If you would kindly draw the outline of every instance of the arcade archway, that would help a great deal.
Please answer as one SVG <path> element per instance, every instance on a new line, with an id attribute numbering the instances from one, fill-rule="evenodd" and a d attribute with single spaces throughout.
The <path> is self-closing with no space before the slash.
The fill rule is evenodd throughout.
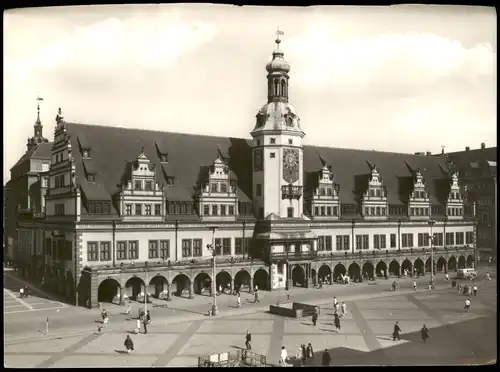
<path id="1" fill-rule="evenodd" d="M 250 285 L 250 281 L 251 277 L 248 271 L 241 269 L 235 276 L 234 281 L 235 285 L 235 289 L 239 290 L 240 291 L 244 289 L 248 289 Z"/>
<path id="2" fill-rule="evenodd" d="M 389 270 L 389 275 L 400 276 L 400 265 L 398 261 L 394 260 L 390 262 L 389 265 L 388 272 Z"/>
<path id="3" fill-rule="evenodd" d="M 172 291 L 176 296 L 180 297 L 184 296 L 189 297 L 189 289 L 190 281 L 189 277 L 184 274 L 178 274 L 172 281 Z"/>
<path id="4" fill-rule="evenodd" d="M 362 269 L 363 277 L 366 279 L 373 279 L 374 269 L 373 264 L 372 264 L 369 262 L 365 262 L 363 265 Z"/>
<path id="5" fill-rule="evenodd" d="M 231 275 L 226 271 L 221 271 L 223 272 L 219 272 L 216 276 L 216 284 L 217 290 L 220 290 L 221 286 L 223 291 L 230 287 L 231 285 Z"/>
<path id="6" fill-rule="evenodd" d="M 413 266 L 410 260 L 406 259 L 402 262 L 402 263 L 401 267 L 404 275 L 405 272 L 406 274 L 411 276 L 413 272 Z"/>
<path id="7" fill-rule="evenodd" d="M 322 265 L 318 270 L 318 278 L 324 282 L 330 282 L 331 276 L 331 270 L 329 266 L 327 265 Z M 344 270 L 345 272 L 345 267 Z"/>
<path id="8" fill-rule="evenodd" d="M 157 275 L 150 280 L 148 292 L 152 293 L 154 297 L 159 298 L 161 293 L 164 292 L 168 291 L 168 280 L 164 277 L 160 275 Z"/>
<path id="9" fill-rule="evenodd" d="M 425 265 L 425 272 L 427 273 L 431 273 L 431 261 L 432 261 L 430 257 L 426 260 Z"/>
<path id="10" fill-rule="evenodd" d="M 436 263 L 436 271 L 439 272 L 446 272 L 446 259 L 443 257 L 439 257 Z"/>
<path id="11" fill-rule="evenodd" d="M 193 289 L 196 294 L 203 294 L 210 295 L 211 293 L 211 284 L 212 282 L 210 276 L 206 273 L 200 273 L 194 278 L 193 283 Z"/>
<path id="12" fill-rule="evenodd" d="M 265 290 L 269 289 L 269 275 L 266 270 L 262 269 L 260 269 L 255 272 L 254 277 L 254 288 L 256 287 L 259 289 Z"/>
<path id="13" fill-rule="evenodd" d="M 465 268 L 466 266 L 466 260 L 464 256 L 460 256 L 458 260 L 458 268 L 461 269 Z"/>
<path id="14" fill-rule="evenodd" d="M 383 261 L 381 261 L 377 263 L 376 268 L 376 273 L 377 277 L 386 278 L 387 278 L 388 273 L 387 270 L 387 266 L 385 262 Z"/>
<path id="15" fill-rule="evenodd" d="M 474 257 L 471 255 L 470 254 L 467 258 L 467 267 L 469 268 L 473 268 L 474 266 Z"/>
<path id="16" fill-rule="evenodd" d="M 345 276 L 347 272 L 347 271 L 344 265 L 340 264 L 337 264 L 334 268 L 333 281 L 341 281 L 342 276 Z M 349 275 L 349 276 L 353 277 L 350 275 Z"/>
<path id="17" fill-rule="evenodd" d="M 455 257 L 453 256 L 451 256 L 448 261 L 448 270 L 451 270 L 456 271 L 457 269 L 457 262 Z"/>
<path id="18" fill-rule="evenodd" d="M 415 269 L 417 274 L 419 275 L 423 275 L 424 273 L 424 262 L 419 258 L 415 261 L 414 265 L 414 269 Z"/>
<path id="19" fill-rule="evenodd" d="M 292 270 L 292 277 L 293 285 L 296 286 L 305 287 L 305 273 L 303 267 L 299 265 L 295 265 Z"/>
<path id="20" fill-rule="evenodd" d="M 361 271 L 360 266 L 356 263 L 355 262 L 351 264 L 348 269 L 348 273 L 349 277 L 353 279 L 355 281 L 360 281 L 361 279 Z"/>
<path id="21" fill-rule="evenodd" d="M 141 293 L 143 288 L 145 287 L 145 283 L 144 282 L 141 278 L 137 277 L 132 277 L 126 282 L 125 287 L 125 293 L 129 298 L 133 299 L 137 299 L 137 296 Z"/>
<path id="22" fill-rule="evenodd" d="M 103 302 L 112 303 L 115 296 L 119 295 L 120 284 L 117 280 L 110 278 L 112 279 L 106 279 L 99 284 L 98 291 L 98 302 Z"/>

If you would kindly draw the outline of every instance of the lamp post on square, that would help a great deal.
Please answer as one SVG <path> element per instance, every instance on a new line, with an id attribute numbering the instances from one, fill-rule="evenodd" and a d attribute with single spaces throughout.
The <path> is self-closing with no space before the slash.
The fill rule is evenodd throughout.
<path id="1" fill-rule="evenodd" d="M 432 228 L 436 221 L 431 219 L 431 220 L 428 221 L 428 223 L 430 227 L 430 236 L 429 238 L 431 250 L 431 287 L 435 286 L 434 285 L 434 239 L 432 231 Z"/>
<path id="2" fill-rule="evenodd" d="M 211 231 L 212 229 L 212 244 L 207 244 L 207 249 L 211 252 L 212 256 L 213 264 L 212 270 L 213 270 L 212 288 L 212 292 L 213 302 L 211 314 L 214 316 L 218 314 L 218 310 L 216 296 L 216 279 L 215 281 L 216 275 L 216 256 L 217 250 L 216 252 L 215 237 L 215 231 L 217 230 L 217 226 L 210 227 Z"/>

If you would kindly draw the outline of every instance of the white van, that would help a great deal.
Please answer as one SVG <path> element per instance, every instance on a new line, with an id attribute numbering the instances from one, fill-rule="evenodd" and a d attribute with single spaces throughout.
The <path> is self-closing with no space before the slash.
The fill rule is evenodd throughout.
<path id="1" fill-rule="evenodd" d="M 460 279 L 468 279 L 473 277 L 477 277 L 477 273 L 475 269 L 473 268 L 466 268 L 464 269 L 459 269 L 457 273 L 457 277 Z"/>

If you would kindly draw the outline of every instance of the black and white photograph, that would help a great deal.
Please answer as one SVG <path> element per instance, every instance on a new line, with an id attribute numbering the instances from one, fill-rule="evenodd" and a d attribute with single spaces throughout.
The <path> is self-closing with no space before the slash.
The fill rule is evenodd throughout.
<path id="1" fill-rule="evenodd" d="M 448 5 L 332 6 L 241 6 L 226 4 L 172 4 L 58 6 L 9 9 L 4 11 L 3 249 L 4 367 L 13 368 L 432 366 L 494 365 L 497 359 L 497 19 L 495 7 Z"/>

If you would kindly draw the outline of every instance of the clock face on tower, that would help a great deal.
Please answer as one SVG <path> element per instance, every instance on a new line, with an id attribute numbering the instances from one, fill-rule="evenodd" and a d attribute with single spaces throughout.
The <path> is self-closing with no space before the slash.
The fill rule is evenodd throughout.
<path id="1" fill-rule="evenodd" d="M 283 179 L 288 183 L 292 183 L 296 182 L 299 178 L 299 149 L 283 149 Z"/>

